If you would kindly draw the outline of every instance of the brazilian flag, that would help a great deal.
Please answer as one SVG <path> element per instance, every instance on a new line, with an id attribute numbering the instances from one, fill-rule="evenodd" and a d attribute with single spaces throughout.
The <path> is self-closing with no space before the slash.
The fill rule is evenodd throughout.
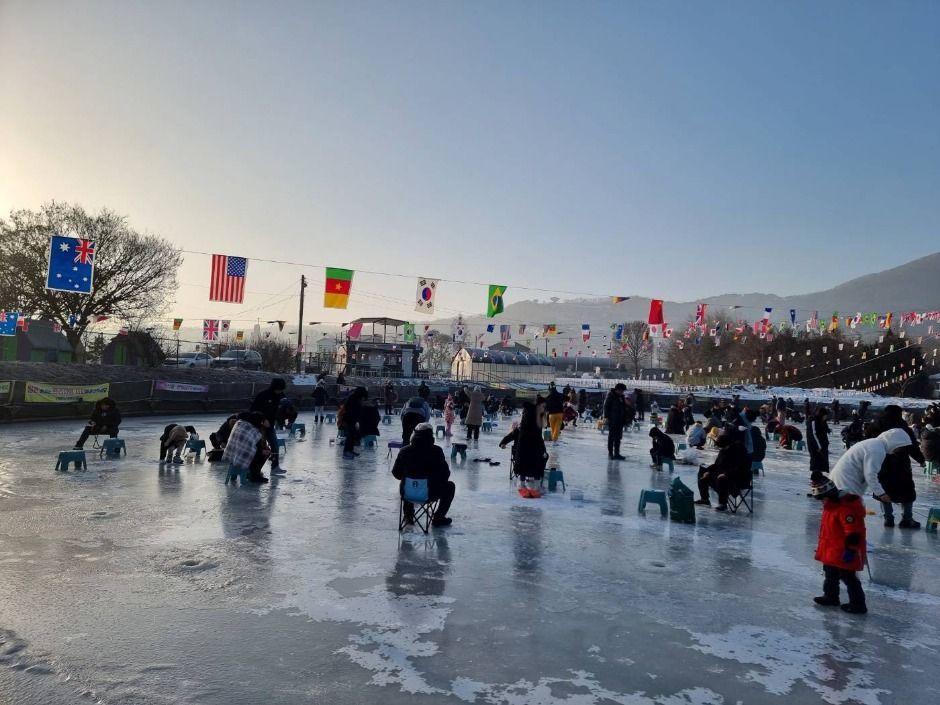
<path id="1" fill-rule="evenodd" d="M 504 311 L 504 306 L 503 297 L 507 287 L 503 285 L 489 285 L 489 294 L 487 308 L 487 317 L 491 318 Z"/>

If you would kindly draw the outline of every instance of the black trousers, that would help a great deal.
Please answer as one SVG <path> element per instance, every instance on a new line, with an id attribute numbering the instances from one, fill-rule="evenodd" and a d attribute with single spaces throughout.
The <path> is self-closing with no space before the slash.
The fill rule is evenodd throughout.
<path id="1" fill-rule="evenodd" d="M 480 431 L 480 425 L 472 424 L 466 424 L 467 434 L 467 440 L 475 439 L 478 440 Z"/>
<path id="2" fill-rule="evenodd" d="M 608 451 L 611 456 L 620 454 L 620 447 L 623 431 L 623 426 L 618 424 L 608 426 Z"/>
<path id="3" fill-rule="evenodd" d="M 391 415 L 393 410 L 393 402 L 389 401 L 385 401 L 385 415 Z"/>
<path id="4" fill-rule="evenodd" d="M 713 489 L 717 492 L 719 505 L 726 505 L 730 491 L 730 482 L 727 475 L 719 474 L 719 471 L 712 466 L 700 466 L 698 474 L 698 486 L 701 500 L 709 500 L 709 490 Z"/>
<path id="5" fill-rule="evenodd" d="M 455 495 L 455 485 L 453 481 L 448 481 L 440 485 L 436 485 L 431 488 L 430 495 L 430 499 L 439 501 L 434 517 L 436 519 L 446 517 L 454 499 Z M 404 502 L 404 512 L 407 517 L 414 517 L 414 505 L 409 502 Z"/>
<path id="6" fill-rule="evenodd" d="M 345 436 L 344 449 L 344 453 L 353 453 L 356 445 L 359 440 L 359 432 L 357 427 L 355 424 L 347 423 L 344 429 Z"/>
<path id="7" fill-rule="evenodd" d="M 110 438 L 116 438 L 118 434 L 118 427 L 107 427 L 86 425 L 76 445 L 80 447 L 84 445 L 90 435 L 94 434 L 96 435 L 106 433 L 108 434 Z"/>
<path id="8" fill-rule="evenodd" d="M 860 581 L 856 572 L 829 565 L 823 565 L 824 577 L 823 592 L 826 597 L 835 600 L 839 600 L 840 586 L 840 581 L 845 584 L 850 604 L 857 607 L 865 607 L 865 595 Z"/>

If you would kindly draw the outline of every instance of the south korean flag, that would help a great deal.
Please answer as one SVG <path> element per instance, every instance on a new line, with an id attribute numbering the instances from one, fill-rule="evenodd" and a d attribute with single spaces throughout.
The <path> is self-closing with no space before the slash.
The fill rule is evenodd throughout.
<path id="1" fill-rule="evenodd" d="M 416 304 L 415 311 L 430 314 L 434 314 L 434 300 L 438 283 L 438 279 L 420 278 L 417 283 Z"/>

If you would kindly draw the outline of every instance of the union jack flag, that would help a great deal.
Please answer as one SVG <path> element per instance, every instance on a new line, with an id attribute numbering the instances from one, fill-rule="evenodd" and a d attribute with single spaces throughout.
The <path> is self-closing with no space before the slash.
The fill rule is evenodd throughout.
<path id="1" fill-rule="evenodd" d="M 75 263 L 83 264 L 87 265 L 92 263 L 92 259 L 95 254 L 95 243 L 92 241 L 84 239 L 80 239 L 79 244 L 75 246 L 75 250 L 76 254 L 74 260 Z"/>
<path id="2" fill-rule="evenodd" d="M 209 342 L 214 342 L 218 340 L 219 336 L 219 321 L 212 319 L 205 319 L 203 323 L 203 340 Z"/>

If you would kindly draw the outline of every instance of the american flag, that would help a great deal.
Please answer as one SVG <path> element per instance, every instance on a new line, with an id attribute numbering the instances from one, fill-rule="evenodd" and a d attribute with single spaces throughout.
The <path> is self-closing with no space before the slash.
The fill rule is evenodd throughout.
<path id="1" fill-rule="evenodd" d="M 210 301 L 233 303 L 243 303 L 245 282 L 247 269 L 247 259 L 242 257 L 236 257 L 221 255 L 213 255 L 209 297 Z"/>

